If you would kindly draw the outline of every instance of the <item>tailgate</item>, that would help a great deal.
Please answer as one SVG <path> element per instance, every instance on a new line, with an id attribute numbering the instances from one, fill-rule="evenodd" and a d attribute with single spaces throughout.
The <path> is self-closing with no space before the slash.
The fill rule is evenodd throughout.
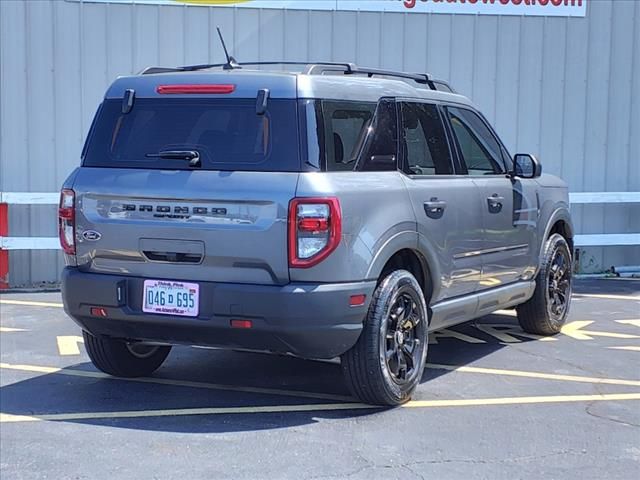
<path id="1" fill-rule="evenodd" d="M 80 270 L 101 273 L 113 273 L 159 279 L 266 284 L 285 284 L 289 282 L 287 247 L 287 212 L 290 199 L 295 196 L 298 173 L 196 170 L 170 170 L 84 167 L 80 169 L 73 185 L 76 195 L 77 262 Z"/>

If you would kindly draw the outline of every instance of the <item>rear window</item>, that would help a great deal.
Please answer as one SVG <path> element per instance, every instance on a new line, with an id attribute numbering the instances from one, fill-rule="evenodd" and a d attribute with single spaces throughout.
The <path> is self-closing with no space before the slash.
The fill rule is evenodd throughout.
<path id="1" fill-rule="evenodd" d="M 87 145 L 83 165 L 90 167 L 114 167 L 160 169 L 189 169 L 189 161 L 152 157 L 162 151 L 198 151 L 201 161 L 201 169 L 218 170 L 281 171 L 300 171 L 297 119 L 297 102 L 293 99 L 269 99 L 267 114 L 261 116 L 256 114 L 256 99 L 213 99 L 198 97 L 188 98 L 136 99 L 132 110 L 126 114 L 122 114 L 122 101 L 115 99 L 105 100 L 99 111 Z"/>

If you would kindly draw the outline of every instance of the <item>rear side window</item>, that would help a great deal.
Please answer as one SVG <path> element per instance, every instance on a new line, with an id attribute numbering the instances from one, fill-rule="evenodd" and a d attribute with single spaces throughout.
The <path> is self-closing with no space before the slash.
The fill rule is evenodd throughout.
<path id="1" fill-rule="evenodd" d="M 263 115 L 256 115 L 256 99 L 213 99 L 197 97 L 187 98 L 136 99 L 132 110 L 126 114 L 121 112 L 122 100 L 105 100 L 97 116 L 91 137 L 88 143 L 83 165 L 91 167 L 122 167 L 158 169 L 189 169 L 188 161 L 153 157 L 161 151 L 186 150 L 199 152 L 202 169 L 219 170 L 282 171 L 300 171 L 298 140 L 297 104 L 295 99 L 269 99 L 267 112 Z"/>
<path id="2" fill-rule="evenodd" d="M 381 99 L 378 103 L 370 102 L 340 101 L 328 100 L 303 100 L 302 105 L 306 124 L 307 162 L 314 166 L 319 164 L 324 171 L 397 171 L 398 146 L 396 105 L 394 99 Z"/>
<path id="3" fill-rule="evenodd" d="M 453 173 L 451 157 L 441 117 L 435 104 L 402 102 L 401 106 L 402 118 L 402 144 L 407 172 L 416 175 L 444 175 Z"/>
<path id="4" fill-rule="evenodd" d="M 377 103 L 351 102 L 322 101 L 322 116 L 324 120 L 325 159 L 327 171 L 349 171 L 354 169 L 359 151 L 372 120 Z"/>
<path id="5" fill-rule="evenodd" d="M 449 117 L 462 157 L 464 164 L 469 175 L 476 175 L 499 174 L 505 171 L 502 161 L 502 151 L 501 146 L 479 115 L 470 110 L 452 107 L 447 107 Z"/>

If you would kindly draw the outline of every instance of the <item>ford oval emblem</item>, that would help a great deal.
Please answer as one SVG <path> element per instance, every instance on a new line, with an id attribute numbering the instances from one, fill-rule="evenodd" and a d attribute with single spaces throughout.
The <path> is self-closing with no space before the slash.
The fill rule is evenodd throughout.
<path id="1" fill-rule="evenodd" d="M 88 241 L 97 241 L 101 238 L 101 234 L 98 232 L 94 230 L 87 230 L 82 233 L 83 238 Z"/>

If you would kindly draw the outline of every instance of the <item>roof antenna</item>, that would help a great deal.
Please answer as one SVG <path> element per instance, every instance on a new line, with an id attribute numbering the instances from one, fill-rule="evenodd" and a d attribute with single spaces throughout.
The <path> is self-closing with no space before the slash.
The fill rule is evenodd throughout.
<path id="1" fill-rule="evenodd" d="M 219 26 L 218 25 L 217 30 L 218 34 L 224 51 L 227 62 L 223 67 L 224 70 L 231 70 L 239 68 L 242 68 L 238 62 L 234 58 L 234 57 L 229 55 L 224 39 Z"/>

